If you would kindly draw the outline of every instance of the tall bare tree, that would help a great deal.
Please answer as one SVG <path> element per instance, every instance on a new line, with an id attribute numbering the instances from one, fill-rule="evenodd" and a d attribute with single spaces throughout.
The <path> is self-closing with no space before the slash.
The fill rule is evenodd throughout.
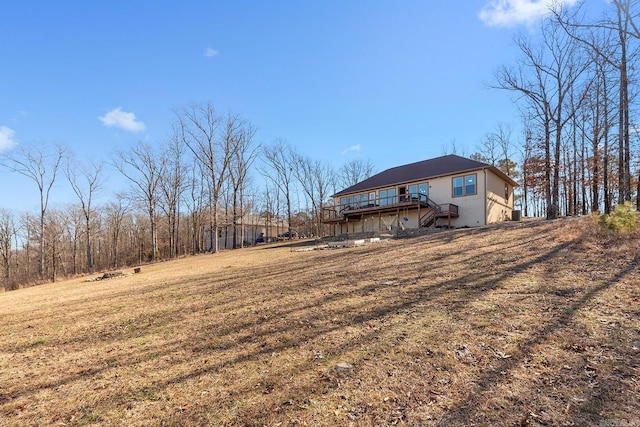
<path id="1" fill-rule="evenodd" d="M 589 50 L 599 57 L 609 66 L 614 67 L 618 74 L 617 88 L 619 97 L 618 102 L 618 204 L 631 199 L 631 175 L 630 168 L 631 164 L 630 133 L 631 122 L 630 115 L 630 105 L 631 101 L 629 69 L 634 70 L 633 61 L 637 60 L 637 50 L 633 51 L 630 43 L 631 39 L 640 40 L 640 30 L 637 24 L 640 19 L 640 3 L 636 0 L 610 0 L 613 10 L 612 16 L 593 22 L 577 22 L 566 19 L 561 16 L 556 16 L 566 32 L 573 38 L 586 46 Z M 609 34 L 603 37 L 598 35 L 603 31 Z M 610 204 L 605 194 L 605 205 Z M 616 39 L 615 43 L 608 35 L 612 35 Z M 608 205 L 604 208 L 608 213 Z M 606 193 L 608 189 L 604 183 Z"/>
<path id="2" fill-rule="evenodd" d="M 2 269 L 3 273 L 2 275 L 5 280 L 5 289 L 9 290 L 11 287 L 9 283 L 11 270 L 12 246 L 12 240 L 16 232 L 16 229 L 13 216 L 10 212 L 4 209 L 0 209 L 0 258 L 2 262 Z"/>
<path id="3" fill-rule="evenodd" d="M 245 121 L 243 119 L 235 137 L 236 141 L 229 167 L 229 175 L 232 187 L 232 216 L 233 238 L 233 248 L 238 247 L 237 239 L 238 235 L 237 229 L 239 228 L 242 234 L 244 229 L 245 205 L 244 197 L 247 190 L 248 176 L 249 171 L 259 152 L 259 146 L 253 146 L 253 139 L 256 132 L 256 127 Z M 244 246 L 244 235 L 241 235 L 240 246 Z"/>
<path id="4" fill-rule="evenodd" d="M 225 121 L 219 117 L 211 103 L 205 105 L 193 104 L 185 108 L 177 115 L 180 133 L 182 140 L 192 152 L 207 173 L 210 202 L 210 224 L 211 252 L 219 252 L 219 204 L 223 187 L 228 176 L 228 169 L 235 152 L 237 139 L 237 133 L 241 127 L 242 121 L 239 116 L 229 115 Z"/>
<path id="5" fill-rule="evenodd" d="M 322 224 L 322 217 L 321 213 L 322 205 L 329 193 L 332 182 L 333 172 L 330 166 L 320 161 L 305 157 L 299 154 L 293 154 L 295 176 L 299 182 L 302 189 L 311 203 L 312 211 L 314 222 L 314 234 L 321 234 Z"/>
<path id="6" fill-rule="evenodd" d="M 76 162 L 69 162 L 66 169 L 65 173 L 70 184 L 79 201 L 84 220 L 85 232 L 85 249 L 86 258 L 85 271 L 91 273 L 94 267 L 92 256 L 92 231 L 93 201 L 101 187 L 102 183 L 102 163 L 93 164 L 87 167 Z"/>
<path id="7" fill-rule="evenodd" d="M 110 235 L 111 257 L 110 266 L 117 269 L 119 265 L 119 250 L 120 238 L 122 231 L 125 216 L 130 210 L 130 199 L 124 194 L 116 194 L 115 200 L 108 204 L 105 209 L 106 211 L 106 218 L 107 228 Z"/>
<path id="8" fill-rule="evenodd" d="M 349 187 L 361 181 L 370 177 L 374 174 L 375 168 L 369 159 L 365 160 L 359 159 L 349 161 L 342 165 L 338 171 L 339 183 L 343 188 Z"/>
<path id="9" fill-rule="evenodd" d="M 45 228 L 47 236 L 45 240 L 46 242 L 45 251 L 50 261 L 46 265 L 46 270 L 48 277 L 52 282 L 56 282 L 61 269 L 64 276 L 64 261 L 65 257 L 64 236 L 65 232 L 68 230 L 70 218 L 66 214 L 61 211 L 56 209 L 48 210 L 45 218 L 46 226 Z"/>
<path id="10" fill-rule="evenodd" d="M 564 127 L 577 111 L 573 110 L 566 111 L 567 96 L 587 69 L 591 61 L 589 57 L 581 53 L 576 42 L 566 34 L 556 20 L 548 20 L 543 23 L 541 30 L 542 41 L 539 47 L 533 46 L 527 37 L 521 36 L 514 41 L 522 54 L 517 68 L 502 67 L 496 74 L 497 88 L 513 91 L 528 101 L 530 108 L 544 130 L 545 174 L 545 192 L 547 208 L 547 218 L 557 218 L 559 214 L 561 150 Z"/>
<path id="11" fill-rule="evenodd" d="M 184 162 L 184 158 L 186 147 L 183 146 L 179 131 L 175 130 L 173 136 L 169 139 L 162 155 L 162 162 L 166 165 L 161 176 L 159 185 L 161 192 L 161 199 L 162 203 L 159 204 L 164 214 L 168 228 L 169 258 L 175 258 L 178 254 L 178 249 L 180 209 L 180 202 L 185 189 L 186 176 L 187 172 Z"/>
<path id="12" fill-rule="evenodd" d="M 191 250 L 192 254 L 196 254 L 202 252 L 204 247 L 203 240 L 203 231 L 204 220 L 203 212 L 207 199 L 205 177 L 206 173 L 203 169 L 203 165 L 194 158 L 191 169 L 191 173 L 187 181 L 188 197 L 185 197 L 185 203 L 190 221 L 189 228 L 190 226 Z"/>
<path id="13" fill-rule="evenodd" d="M 293 150 L 291 146 L 282 140 L 277 140 L 273 145 L 264 147 L 262 151 L 264 159 L 264 164 L 260 171 L 263 176 L 272 182 L 278 191 L 285 199 L 287 212 L 288 232 L 289 240 L 292 236 L 291 222 L 292 216 L 292 194 L 294 187 L 294 179 Z"/>
<path id="14" fill-rule="evenodd" d="M 482 161 L 497 167 L 509 176 L 513 176 L 515 172 L 515 163 L 513 159 L 512 134 L 514 132 L 509 124 L 502 123 L 498 123 L 495 130 L 487 133 L 483 139 L 478 153 L 473 154 L 471 157 L 476 160 Z"/>
<path id="15" fill-rule="evenodd" d="M 153 261 L 157 260 L 158 253 L 157 224 L 157 215 L 160 180 L 164 172 L 166 165 L 163 160 L 161 154 L 157 152 L 149 145 L 143 142 L 139 142 L 126 151 L 120 151 L 117 153 L 114 165 L 132 184 L 132 192 L 135 198 L 144 204 L 150 222 L 151 244 L 151 248 L 150 259 Z"/>
<path id="16" fill-rule="evenodd" d="M 610 127 L 612 122 L 611 115 L 612 111 L 610 99 L 612 82 L 611 81 L 610 64 L 603 55 L 595 54 L 592 68 L 593 84 L 585 108 L 585 113 L 583 124 L 585 136 L 590 143 L 590 160 L 588 170 L 591 183 L 591 212 L 601 211 L 601 205 L 606 213 L 610 213 L 609 178 Z M 594 45 L 602 46 L 608 43 L 594 42 Z"/>
<path id="17" fill-rule="evenodd" d="M 66 148 L 61 145 L 46 145 L 42 146 L 23 146 L 16 151 L 5 154 L 0 157 L 0 166 L 12 172 L 18 173 L 26 177 L 35 183 L 38 189 L 40 201 L 39 244 L 39 264 L 38 271 L 40 279 L 44 279 L 45 265 L 45 217 L 47 210 L 51 191 L 57 177 L 62 162 L 66 155 Z"/>

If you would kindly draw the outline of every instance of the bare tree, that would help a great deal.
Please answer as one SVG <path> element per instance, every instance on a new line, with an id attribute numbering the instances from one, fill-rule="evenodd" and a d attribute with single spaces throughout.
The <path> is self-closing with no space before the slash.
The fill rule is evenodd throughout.
<path id="1" fill-rule="evenodd" d="M 475 160 L 484 162 L 495 166 L 499 155 L 499 151 L 497 135 L 493 132 L 489 132 L 485 134 L 478 152 L 473 154 L 472 154 L 471 158 Z"/>
<path id="2" fill-rule="evenodd" d="M 315 216 L 319 210 L 318 202 L 318 198 L 316 194 L 317 188 L 314 182 L 315 177 L 314 172 L 316 165 L 314 161 L 307 157 L 305 157 L 296 152 L 291 153 L 294 174 L 307 199 L 311 204 L 312 210 Z"/>
<path id="3" fill-rule="evenodd" d="M 69 162 L 66 169 L 65 173 L 70 184 L 79 201 L 84 220 L 85 232 L 85 240 L 86 260 L 85 271 L 90 273 L 93 272 L 92 245 L 91 246 L 92 231 L 93 201 L 102 184 L 102 164 L 100 163 L 86 167 L 73 162 Z"/>
<path id="4" fill-rule="evenodd" d="M 618 136 L 619 156 L 618 163 L 619 167 L 618 192 L 618 203 L 621 204 L 631 200 L 630 148 L 630 136 L 629 132 L 630 128 L 629 105 L 630 104 L 629 91 L 628 58 L 629 41 L 628 40 L 630 27 L 633 23 L 630 8 L 631 0 L 611 0 L 616 8 L 616 18 L 615 23 L 619 41 L 619 50 L 620 56 L 618 67 L 620 73 L 619 90 L 619 132 Z"/>
<path id="5" fill-rule="evenodd" d="M 12 154 L 8 154 L 0 156 L 0 165 L 9 171 L 18 173 L 26 177 L 34 182 L 38 188 L 40 200 L 39 252 L 39 264 L 38 271 L 40 279 L 44 279 L 45 265 L 45 217 L 48 207 L 51 190 L 56 180 L 60 165 L 66 154 L 66 148 L 60 145 L 52 146 L 48 145 L 39 147 L 33 146 L 24 146 L 16 152 Z"/>
<path id="6" fill-rule="evenodd" d="M 235 249 L 238 245 L 237 240 L 238 235 L 237 230 L 238 226 L 242 233 L 244 229 L 243 223 L 245 214 L 244 210 L 245 206 L 244 199 L 247 183 L 248 173 L 259 152 L 259 147 L 253 147 L 253 139 L 257 129 L 249 123 L 243 120 L 239 129 L 235 138 L 235 146 L 229 167 L 229 175 L 232 187 L 232 215 L 233 237 L 233 246 Z M 241 234 L 240 246 L 244 246 L 244 236 Z"/>
<path id="7" fill-rule="evenodd" d="M 512 129 L 510 125 L 503 123 L 498 123 L 495 130 L 487 133 L 481 143 L 479 153 L 473 154 L 472 158 L 476 160 L 482 161 L 497 167 L 510 176 L 514 175 L 515 170 L 513 158 L 512 137 Z"/>
<path id="8" fill-rule="evenodd" d="M 180 209 L 180 203 L 185 187 L 186 175 L 187 171 L 184 162 L 184 149 L 179 132 L 175 130 L 173 135 L 168 142 L 162 155 L 162 162 L 166 165 L 161 176 L 159 185 L 161 192 L 161 201 L 160 206 L 166 219 L 168 228 L 169 258 L 175 258 L 178 254 L 178 248 Z"/>
<path id="9" fill-rule="evenodd" d="M 194 159 L 194 163 L 191 168 L 191 174 L 188 180 L 187 186 L 188 190 L 188 197 L 185 197 L 185 202 L 190 220 L 190 236 L 192 240 L 191 245 L 191 250 L 192 254 L 200 253 L 204 248 L 202 231 L 204 223 L 203 214 L 203 210 L 205 206 L 205 201 L 208 197 L 206 193 L 205 173 L 201 163 Z"/>
<path id="10" fill-rule="evenodd" d="M 588 168 L 591 184 L 591 212 L 601 211 L 601 205 L 603 205 L 605 213 L 610 213 L 609 178 L 609 159 L 610 145 L 609 141 L 610 129 L 612 121 L 611 114 L 610 88 L 612 84 L 609 70 L 610 64 L 602 55 L 595 54 L 593 64 L 593 84 L 585 108 L 583 123 L 585 137 L 591 142 L 591 160 Z M 598 45 L 603 45 L 603 42 L 593 42 Z M 600 191 L 602 187 L 602 200 L 600 196 Z M 590 130 L 585 128 L 589 126 Z"/>
<path id="11" fill-rule="evenodd" d="M 271 181 L 279 192 L 284 196 L 287 210 L 288 234 L 290 240 L 292 236 L 291 228 L 292 210 L 292 197 L 294 173 L 293 156 L 293 151 L 290 145 L 281 140 L 277 140 L 273 145 L 264 147 L 262 151 L 265 163 L 260 172 L 263 176 Z"/>
<path id="12" fill-rule="evenodd" d="M 157 238 L 157 215 L 159 183 L 166 166 L 158 152 L 155 152 L 151 146 L 142 142 L 139 142 L 127 151 L 122 151 L 118 152 L 114 165 L 132 184 L 132 190 L 133 194 L 139 201 L 143 203 L 147 212 L 150 223 L 151 241 L 151 250 L 150 259 L 153 261 L 157 260 L 158 253 Z"/>
<path id="13" fill-rule="evenodd" d="M 516 172 L 515 167 L 516 165 L 513 159 L 512 132 L 512 129 L 510 125 L 503 123 L 499 123 L 494 133 L 499 151 L 499 157 L 497 166 L 506 174 L 513 177 Z"/>
<path id="14" fill-rule="evenodd" d="M 219 203 L 224 183 L 228 176 L 228 169 L 236 147 L 236 136 L 242 122 L 239 116 L 229 115 L 225 123 L 218 115 L 210 102 L 209 103 L 205 105 L 194 104 L 182 110 L 178 115 L 179 129 L 182 140 L 189 148 L 207 173 L 209 191 L 211 216 L 210 221 L 211 251 L 216 253 L 219 249 L 219 239 L 218 235 L 219 225 Z"/>
<path id="15" fill-rule="evenodd" d="M 611 0 L 614 10 L 614 16 L 591 23 L 577 23 L 558 14 L 556 18 L 567 33 L 576 40 L 585 45 L 589 50 L 599 57 L 608 65 L 616 69 L 618 73 L 618 80 L 617 84 L 619 97 L 618 108 L 618 203 L 631 200 L 631 174 L 630 169 L 631 161 L 630 138 L 630 107 L 631 97 L 629 91 L 630 83 L 629 68 L 634 68 L 630 62 L 633 54 L 630 50 L 630 39 L 640 40 L 640 32 L 637 23 L 640 16 L 638 10 L 639 2 L 635 0 Z M 614 44 L 608 36 L 600 37 L 593 34 L 604 31 L 612 34 L 617 39 Z M 609 198 L 605 194 L 605 209 L 608 213 Z M 586 35 L 582 33 L 584 29 L 589 30 Z M 608 189 L 604 183 L 606 193 Z"/>
<path id="16" fill-rule="evenodd" d="M 547 218 L 556 218 L 559 213 L 559 197 L 561 158 L 561 149 L 564 127 L 576 111 L 565 111 L 568 95 L 591 62 L 587 56 L 581 55 L 575 42 L 564 33 L 556 21 L 546 21 L 542 27 L 542 42 L 539 48 L 534 48 L 526 37 L 516 38 L 516 44 L 523 55 L 516 70 L 503 67 L 496 73 L 497 88 L 516 92 L 527 101 L 544 130 L 545 170 L 545 188 L 547 208 Z M 580 100 L 578 106 L 584 101 Z"/>
<path id="17" fill-rule="evenodd" d="M 119 264 L 119 250 L 120 236 L 122 231 L 122 227 L 125 215 L 130 211 L 130 202 L 128 198 L 125 194 L 116 194 L 115 200 L 110 203 L 106 206 L 106 216 L 107 228 L 110 234 L 111 246 L 111 256 L 112 254 L 111 265 L 114 268 L 118 268 Z"/>
<path id="18" fill-rule="evenodd" d="M 4 209 L 0 209 L 0 258 L 2 262 L 3 277 L 5 280 L 5 289 L 11 289 L 9 282 L 11 270 L 12 246 L 12 239 L 16 233 L 16 229 L 13 216 L 10 212 Z"/>
<path id="19" fill-rule="evenodd" d="M 339 183 L 344 189 L 351 186 L 361 181 L 370 177 L 374 174 L 375 168 L 369 159 L 365 161 L 360 159 L 356 160 L 352 160 L 346 163 L 338 170 Z"/>
<path id="20" fill-rule="evenodd" d="M 64 237 L 65 231 L 68 231 L 70 219 L 64 212 L 56 209 L 48 210 L 45 219 L 46 225 L 45 229 L 47 233 L 45 251 L 50 261 L 46 265 L 46 270 L 49 279 L 53 282 L 57 282 L 59 273 L 62 271 L 64 276 L 64 264 L 65 256 Z"/>
<path id="21" fill-rule="evenodd" d="M 73 203 L 64 209 L 65 223 L 65 230 L 71 249 L 71 256 L 72 274 L 78 274 L 78 261 L 80 248 L 79 247 L 82 236 L 86 230 L 86 224 L 83 211 L 81 206 Z M 86 265 L 86 258 L 85 260 L 85 267 Z"/>
<path id="22" fill-rule="evenodd" d="M 263 203 L 262 209 L 259 216 L 264 219 L 266 235 L 264 237 L 265 242 L 269 242 L 274 236 L 271 235 L 271 228 L 275 220 L 276 222 L 276 229 L 278 224 L 279 204 L 279 191 L 271 187 L 267 181 L 265 189 L 260 199 Z M 264 170 L 260 172 L 264 174 Z"/>
<path id="23" fill-rule="evenodd" d="M 296 153 L 293 155 L 295 168 L 294 169 L 295 175 L 304 192 L 311 203 L 314 222 L 314 234 L 321 234 L 322 222 L 322 216 L 321 214 L 322 204 L 327 198 L 332 181 L 333 172 L 330 166 L 320 161 L 304 157 Z"/>

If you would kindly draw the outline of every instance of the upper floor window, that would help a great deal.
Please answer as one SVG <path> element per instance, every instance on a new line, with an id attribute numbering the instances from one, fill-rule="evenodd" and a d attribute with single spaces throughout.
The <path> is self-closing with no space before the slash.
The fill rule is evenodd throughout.
<path id="1" fill-rule="evenodd" d="M 409 191 L 411 199 L 415 201 L 421 201 L 423 202 L 427 200 L 428 196 L 428 183 L 421 183 L 419 184 L 413 184 L 409 186 Z"/>
<path id="2" fill-rule="evenodd" d="M 351 209 L 357 209 L 363 207 L 368 207 L 375 206 L 375 199 L 376 193 L 374 192 L 370 192 L 372 193 L 358 194 L 352 196 L 344 197 L 340 197 L 340 210 Z"/>
<path id="3" fill-rule="evenodd" d="M 347 198 L 345 197 L 341 197 L 340 200 L 340 210 L 344 210 L 347 206 Z"/>
<path id="4" fill-rule="evenodd" d="M 453 177 L 453 196 L 457 197 L 477 194 L 476 179 L 476 173 L 471 175 L 467 175 L 463 177 Z"/>
<path id="5" fill-rule="evenodd" d="M 396 203 L 396 191 L 395 187 L 390 189 L 382 190 L 379 191 L 379 205 L 382 206 L 391 205 Z"/>

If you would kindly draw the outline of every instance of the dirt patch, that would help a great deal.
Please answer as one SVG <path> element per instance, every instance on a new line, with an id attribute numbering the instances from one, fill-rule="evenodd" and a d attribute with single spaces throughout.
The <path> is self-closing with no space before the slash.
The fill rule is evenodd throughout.
<path id="1" fill-rule="evenodd" d="M 141 273 L 98 283 L 76 280 L 0 294 L 0 425 L 171 425 L 179 426 L 309 425 L 363 426 L 386 425 L 429 426 L 468 425 L 583 425 L 640 426 L 640 285 L 638 238 L 616 238 L 598 234 L 589 218 L 534 222 L 445 232 L 334 251 L 296 252 L 286 245 L 230 251 L 148 266 Z"/>

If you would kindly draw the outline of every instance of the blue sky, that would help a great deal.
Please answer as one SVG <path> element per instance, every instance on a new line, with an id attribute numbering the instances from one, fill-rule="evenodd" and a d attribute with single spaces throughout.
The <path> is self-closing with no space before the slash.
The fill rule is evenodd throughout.
<path id="1" fill-rule="evenodd" d="M 280 138 L 310 157 L 332 162 L 336 168 L 349 159 L 370 159 L 378 170 L 441 155 L 455 142 L 459 155 L 475 153 L 484 136 L 500 123 L 510 123 L 517 131 L 520 121 L 510 94 L 487 88 L 497 67 L 514 62 L 517 54 L 511 39 L 516 31 L 529 31 L 545 10 L 544 0 L 433 0 L 271 1 L 251 0 L 217 1 L 44 1 L 4 2 L 0 19 L 0 151 L 6 155 L 22 144 L 66 144 L 82 162 L 109 160 L 115 152 L 139 140 L 160 145 L 170 134 L 176 111 L 192 102 L 211 103 L 221 112 L 239 113 L 258 128 L 256 142 L 268 144 Z M 35 184 L 6 171 L 0 172 L 0 208 L 35 211 L 39 205 Z M 53 206 L 76 202 L 61 176 L 52 194 Z M 128 186 L 111 170 L 103 192 L 106 199 Z"/>

